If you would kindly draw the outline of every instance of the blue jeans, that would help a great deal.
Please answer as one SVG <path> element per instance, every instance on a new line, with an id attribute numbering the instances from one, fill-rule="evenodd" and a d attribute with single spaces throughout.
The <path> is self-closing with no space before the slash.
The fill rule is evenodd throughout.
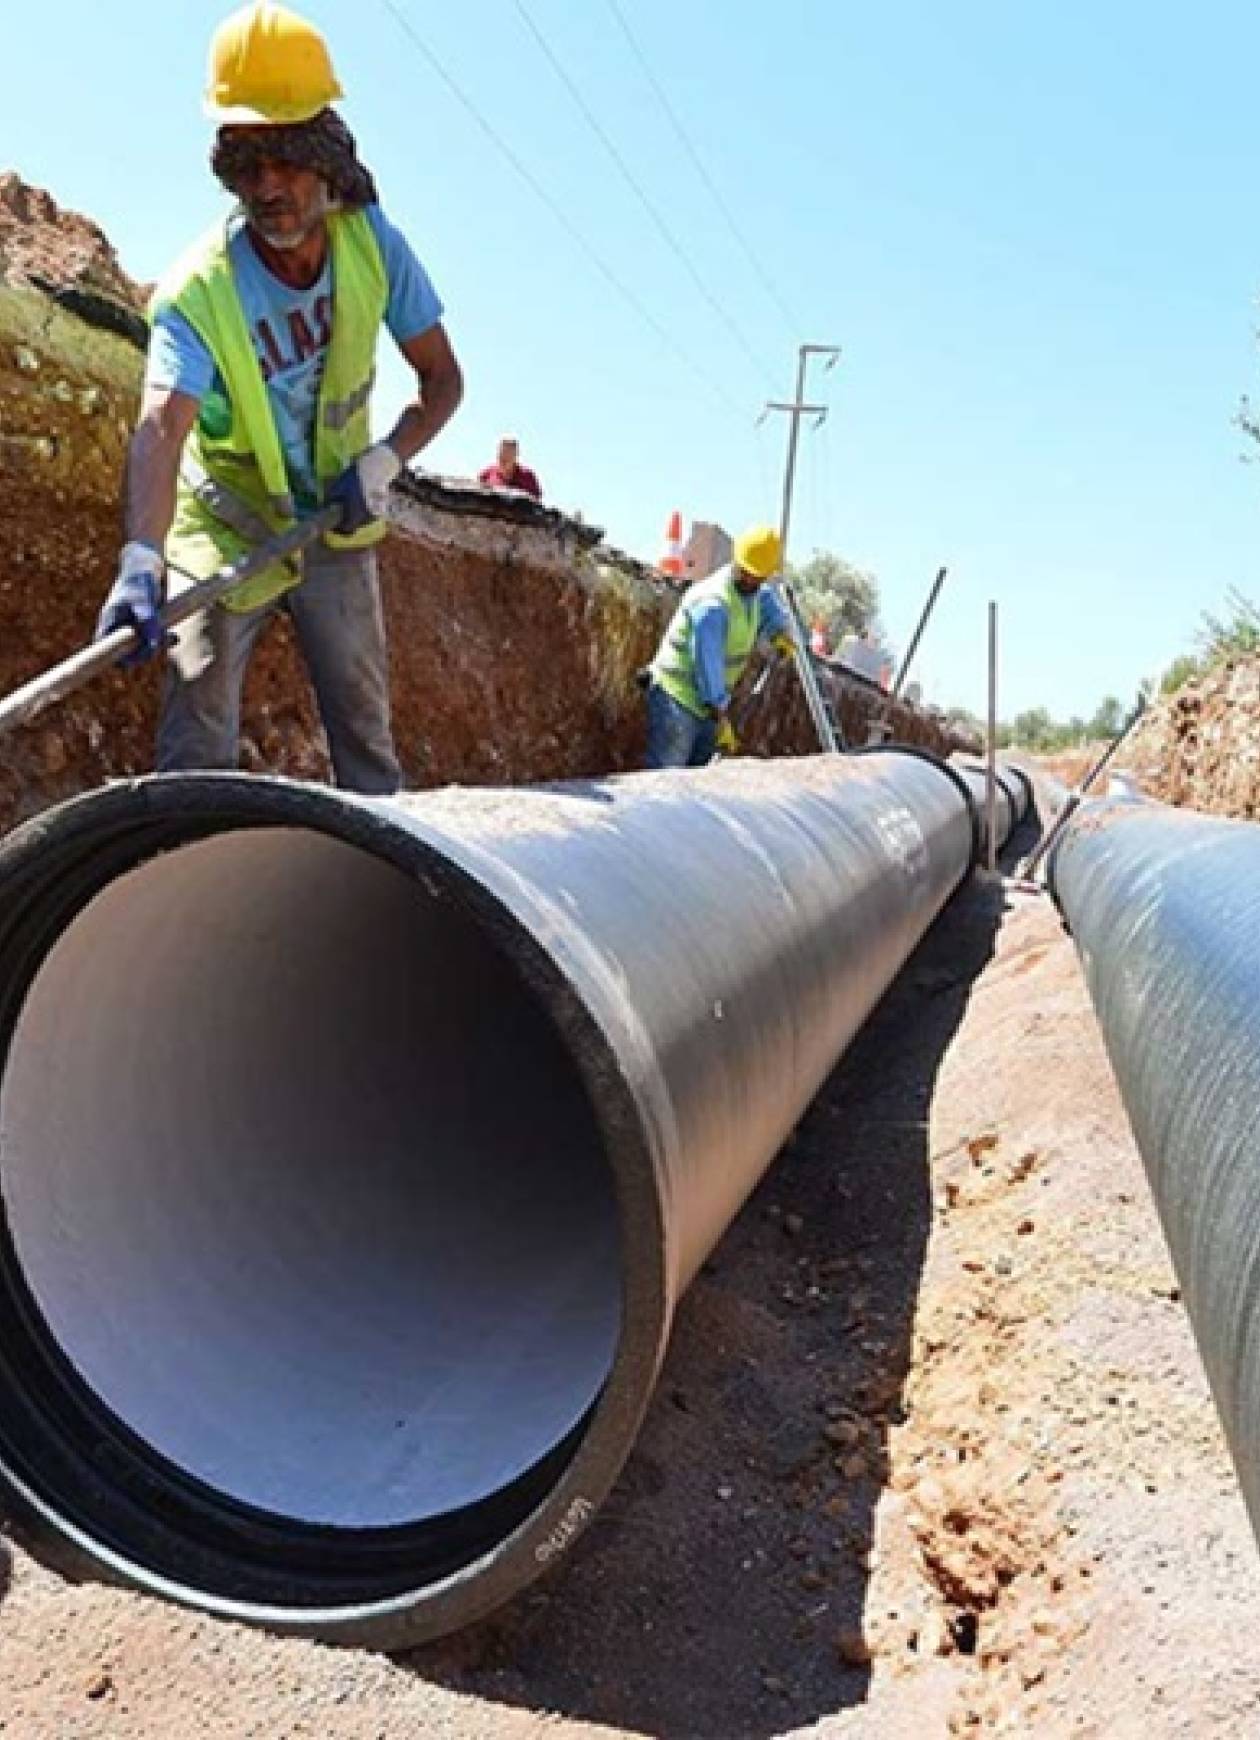
<path id="1" fill-rule="evenodd" d="M 712 759 L 715 749 L 716 720 L 698 717 L 675 700 L 663 687 L 653 682 L 647 692 L 647 769 L 703 766 Z"/>

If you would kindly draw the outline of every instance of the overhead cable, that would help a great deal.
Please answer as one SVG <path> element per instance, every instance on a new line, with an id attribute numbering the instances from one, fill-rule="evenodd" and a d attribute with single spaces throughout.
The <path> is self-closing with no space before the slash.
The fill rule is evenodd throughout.
<path id="1" fill-rule="evenodd" d="M 627 286 L 589 242 L 578 226 L 484 115 L 414 28 L 396 0 L 379 0 L 383 7 L 390 12 L 408 39 L 447 88 L 520 177 L 545 206 L 604 279 L 643 320 L 672 354 L 681 360 L 725 411 L 741 419 L 745 414 L 722 385 L 676 341 L 635 292 Z"/>
<path id="2" fill-rule="evenodd" d="M 580 87 L 561 62 L 523 0 L 511 0 L 514 8 L 582 115 L 672 253 L 676 256 L 705 302 L 721 321 L 758 374 L 769 384 L 773 381 L 772 372 L 757 354 L 740 326 L 714 295 L 686 249 L 677 237 L 584 96 Z"/>
<path id="3" fill-rule="evenodd" d="M 614 17 L 680 143 L 691 161 L 731 234 L 767 293 L 779 310 L 794 341 L 802 328 L 800 322 L 786 302 L 755 251 L 746 239 L 727 203 L 649 62 L 617 0 L 605 0 L 605 4 Z"/>

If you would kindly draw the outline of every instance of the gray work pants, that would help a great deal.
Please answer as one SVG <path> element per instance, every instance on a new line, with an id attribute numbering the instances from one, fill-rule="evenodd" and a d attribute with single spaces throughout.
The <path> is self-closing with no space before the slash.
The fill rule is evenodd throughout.
<path id="1" fill-rule="evenodd" d="M 180 627 L 168 662 L 158 731 L 156 765 L 159 773 L 238 767 L 241 694 L 246 667 L 260 632 L 275 613 L 288 611 L 313 685 L 338 787 L 362 793 L 388 796 L 398 790 L 402 779 L 390 731 L 387 654 L 374 551 L 336 550 L 320 544 L 306 552 L 304 581 L 275 601 L 252 611 L 236 612 L 216 605 Z"/>

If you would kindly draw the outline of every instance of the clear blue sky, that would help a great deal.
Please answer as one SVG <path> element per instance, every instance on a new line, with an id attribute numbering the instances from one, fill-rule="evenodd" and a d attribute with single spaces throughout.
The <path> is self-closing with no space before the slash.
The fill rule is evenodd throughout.
<path id="1" fill-rule="evenodd" d="M 692 363 L 684 363 L 614 291 L 444 86 L 382 0 L 316 0 L 305 9 L 328 33 L 365 159 L 441 290 L 468 379 L 467 404 L 430 455 L 435 468 L 468 474 L 487 461 L 500 428 L 516 429 L 552 500 L 604 525 L 622 547 L 655 558 L 669 509 L 739 525 L 776 514 L 785 429 L 753 426 L 765 396 L 789 397 L 799 338 L 842 344 L 841 366 L 814 383 L 833 408 L 828 427 L 803 443 L 793 553 L 827 546 L 876 572 L 893 641 L 903 646 L 937 564 L 952 572 L 919 669 L 934 700 L 983 706 L 987 600 L 1003 612 L 1003 714 L 1040 702 L 1062 716 L 1133 688 L 1192 642 L 1199 615 L 1235 584 L 1255 588 L 1260 479 L 1230 422 L 1239 396 L 1260 378 L 1252 327 L 1260 267 L 1260 133 L 1254 118 L 1260 11 L 1239 1 L 1186 7 L 1152 0 L 967 0 L 855 6 L 841 0 L 620 1 L 745 235 L 802 325 L 789 325 L 745 262 L 665 122 L 605 0 L 523 0 L 727 313 L 767 366 L 758 372 L 653 228 L 522 23 L 513 0 L 456 8 L 393 0 L 472 100 Z M 199 109 L 206 44 L 225 7 L 198 0 L 10 7 L 0 68 L 0 160 L 102 223 L 135 276 L 150 278 L 224 206 L 204 161 L 210 130 Z M 379 417 L 392 417 L 404 380 L 384 371 Z"/>

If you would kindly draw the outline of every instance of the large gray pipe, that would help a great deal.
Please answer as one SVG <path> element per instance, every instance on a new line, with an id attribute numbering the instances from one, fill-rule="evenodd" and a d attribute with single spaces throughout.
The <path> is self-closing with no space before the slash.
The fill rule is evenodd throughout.
<path id="1" fill-rule="evenodd" d="M 964 785 L 930 757 L 889 753 L 719 767 L 544 790 L 458 791 L 379 803 L 280 781 L 207 774 L 121 784 L 41 816 L 0 847 L 0 1477 L 35 1548 L 71 1574 L 107 1577 L 223 1614 L 334 1640 L 400 1648 L 477 1618 L 558 1558 L 590 1520 L 633 1444 L 681 1293 L 972 860 L 975 822 Z"/>
<path id="2" fill-rule="evenodd" d="M 1032 778 L 1021 768 L 1004 759 L 995 766 L 996 827 L 999 847 L 1028 814 L 1033 802 Z M 987 812 L 987 762 L 981 758 L 965 755 L 955 755 L 949 763 L 967 782 L 978 802 L 981 816 Z"/>
<path id="3" fill-rule="evenodd" d="M 1050 883 L 1076 941 L 1108 1051 L 1158 1208 L 1180 1285 L 1257 1535 L 1260 1529 L 1260 1040 L 1260 828 L 1127 798 L 1091 802 L 1080 809 L 1051 856 Z"/>

